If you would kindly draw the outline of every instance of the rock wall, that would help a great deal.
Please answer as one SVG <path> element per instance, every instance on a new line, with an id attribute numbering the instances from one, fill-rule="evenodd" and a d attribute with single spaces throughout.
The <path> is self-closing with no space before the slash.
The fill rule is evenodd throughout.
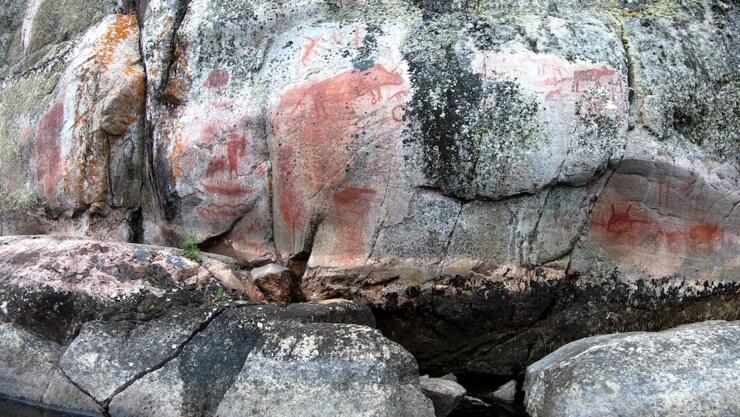
<path id="1" fill-rule="evenodd" d="M 600 332 L 656 328 L 703 319 L 737 319 L 740 296 L 740 140 L 738 136 L 738 5 L 720 0 L 554 0 L 550 1 L 384 0 L 150 0 L 109 2 L 32 0 L 5 0 L 0 17 L 0 234 L 51 234 L 177 246 L 186 234 L 194 234 L 204 250 L 231 256 L 251 267 L 280 262 L 302 276 L 303 295 L 312 299 L 347 297 L 371 302 L 379 318 L 379 327 L 417 354 L 421 367 L 508 376 L 566 341 Z"/>

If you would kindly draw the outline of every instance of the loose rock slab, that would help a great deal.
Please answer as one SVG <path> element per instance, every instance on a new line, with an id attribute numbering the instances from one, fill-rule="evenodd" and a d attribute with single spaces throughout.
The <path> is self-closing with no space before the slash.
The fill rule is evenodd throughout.
<path id="1" fill-rule="evenodd" d="M 420 380 L 422 390 L 427 397 L 431 399 L 434 405 L 436 417 L 445 417 L 454 411 L 463 399 L 467 392 L 464 387 L 459 384 L 454 380 L 446 378 L 450 377 L 454 378 L 454 375 L 451 374 L 441 378 L 436 378 L 422 377 Z"/>
<path id="2" fill-rule="evenodd" d="M 658 333 L 643 332 L 597 336 L 570 343 L 528 368 L 525 383 L 527 412 L 533 417 L 629 417 L 633 416 L 676 417 L 702 416 L 707 417 L 731 417 L 740 415 L 740 321 L 733 322 L 713 321 L 684 326 Z"/>

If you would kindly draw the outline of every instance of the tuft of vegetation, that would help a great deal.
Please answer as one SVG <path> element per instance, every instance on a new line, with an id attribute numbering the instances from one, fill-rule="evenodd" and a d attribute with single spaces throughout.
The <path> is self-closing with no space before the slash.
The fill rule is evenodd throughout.
<path id="1" fill-rule="evenodd" d="M 195 262 L 200 263 L 203 261 L 201 253 L 197 236 L 191 233 L 186 233 L 183 238 L 180 246 L 183 252 L 183 256 Z"/>

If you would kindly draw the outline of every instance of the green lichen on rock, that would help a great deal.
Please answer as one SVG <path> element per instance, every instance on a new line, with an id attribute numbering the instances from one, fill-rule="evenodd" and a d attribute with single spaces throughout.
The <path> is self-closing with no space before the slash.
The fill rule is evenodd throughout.
<path id="1" fill-rule="evenodd" d="M 740 58 L 736 45 L 740 5 L 715 1 L 685 1 L 670 7 L 676 13 L 629 16 L 624 18 L 625 38 L 635 52 L 633 58 L 635 70 L 634 96 L 639 107 L 638 123 L 644 126 L 655 137 L 672 147 L 701 150 L 710 156 L 725 160 L 737 158 L 740 151 L 740 139 L 736 130 L 740 119 L 740 77 L 737 72 Z"/>
<path id="2" fill-rule="evenodd" d="M 443 14 L 426 18 L 407 40 L 403 52 L 408 63 L 414 92 L 407 115 L 412 123 L 406 142 L 411 154 L 407 157 L 422 169 L 425 180 L 423 185 L 439 189 L 442 193 L 465 199 L 471 199 L 488 193 L 492 176 L 498 177 L 511 164 L 517 164 L 516 160 L 509 158 L 512 153 L 534 149 L 542 143 L 543 132 L 538 117 L 540 105 L 536 98 L 524 90 L 515 79 L 488 78 L 472 69 L 474 53 L 469 47 L 468 39 L 474 38 L 475 25 L 468 25 L 454 16 Z"/>
<path id="3" fill-rule="evenodd" d="M 520 156 L 538 148 L 545 142 L 546 130 L 541 124 L 538 118 L 540 107 L 538 100 L 526 93 L 516 80 L 488 80 L 486 84 L 487 99 L 488 105 L 486 110 L 478 120 L 480 137 L 479 152 L 475 175 L 476 194 L 489 196 L 496 193 L 492 188 L 491 178 L 501 178 L 515 166 L 521 163 Z"/>
<path id="4" fill-rule="evenodd" d="M 6 192 L 0 189 L 0 215 L 14 213 L 29 212 L 41 207 L 44 205 L 44 200 L 42 196 L 34 191 L 26 190 L 12 194 Z"/>
<path id="5" fill-rule="evenodd" d="M 56 0 L 54 1 L 41 1 L 33 18 L 33 22 L 29 36 L 29 52 L 41 51 L 48 46 L 66 42 L 82 33 L 99 21 L 106 15 L 110 6 L 110 2 L 83 0 Z"/>
<path id="6" fill-rule="evenodd" d="M 621 124 L 616 107 L 613 110 L 608 108 L 611 104 L 608 92 L 603 88 L 584 91 L 576 105 L 576 114 L 578 115 L 580 123 L 576 125 L 574 133 L 578 139 L 579 143 L 579 147 L 588 146 L 595 144 L 600 144 L 612 145 L 617 143 L 621 143 Z"/>
<path id="7" fill-rule="evenodd" d="M 6 184 L 11 184 L 16 188 L 24 188 L 26 179 L 27 159 L 29 158 L 32 146 L 30 135 L 33 131 L 33 126 L 37 119 L 51 100 L 52 94 L 55 90 L 60 73 L 51 70 L 47 73 L 41 73 L 10 81 L 6 81 L 4 85 L 0 85 L 0 176 Z"/>

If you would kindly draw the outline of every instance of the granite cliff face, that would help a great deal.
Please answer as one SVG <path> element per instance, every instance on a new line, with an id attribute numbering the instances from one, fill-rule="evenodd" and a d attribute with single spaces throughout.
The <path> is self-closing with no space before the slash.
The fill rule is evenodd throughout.
<path id="1" fill-rule="evenodd" d="M 740 170 L 738 4 L 719 0 L 554 0 L 550 1 L 386 0 L 164 0 L 104 2 L 81 0 L 2 0 L 0 20 L 0 234 L 49 234 L 177 247 L 185 234 L 195 234 L 203 250 L 233 257 L 250 268 L 280 263 L 302 277 L 302 293 L 307 299 L 350 298 L 372 304 L 382 331 L 414 353 L 422 368 L 473 375 L 511 376 L 566 342 L 593 334 L 627 330 L 654 330 L 703 319 L 740 319 Z"/>

